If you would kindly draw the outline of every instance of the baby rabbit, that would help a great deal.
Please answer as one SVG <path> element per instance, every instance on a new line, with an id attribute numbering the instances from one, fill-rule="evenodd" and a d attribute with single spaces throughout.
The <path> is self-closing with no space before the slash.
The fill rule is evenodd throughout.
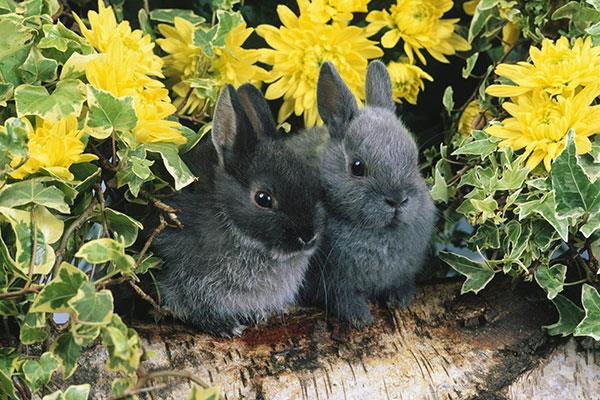
<path id="1" fill-rule="evenodd" d="M 312 259 L 302 297 L 317 302 L 338 318 L 359 329 L 373 321 L 367 301 L 371 299 L 380 299 L 395 307 L 406 306 L 415 294 L 415 277 L 427 252 L 434 225 L 436 212 L 427 187 L 418 170 L 418 149 L 411 135 L 395 114 L 390 78 L 384 64 L 375 60 L 369 64 L 366 80 L 366 106 L 359 110 L 355 99 L 330 62 L 326 62 L 321 69 L 318 84 L 318 110 L 328 129 L 330 137 L 326 146 L 321 152 L 321 177 L 327 221 L 319 254 Z M 312 148 L 324 148 L 322 136 L 313 140 Z M 310 136 L 304 139 L 304 145 L 311 142 Z M 314 137 L 319 132 L 306 132 Z"/>
<path id="2" fill-rule="evenodd" d="M 166 262 L 157 280 L 163 304 L 178 318 L 208 332 L 222 336 L 240 335 L 247 324 L 284 309 L 293 302 L 303 281 L 309 260 L 315 250 L 325 214 L 318 203 L 320 192 L 318 174 L 283 144 L 284 140 L 278 133 L 268 106 L 260 91 L 250 84 L 245 84 L 237 92 L 228 84 L 221 93 L 215 108 L 211 141 L 203 140 L 186 159 L 199 179 L 193 187 L 180 193 L 170 205 L 180 210 L 178 216 L 185 228 L 166 231 L 156 239 L 156 249 Z"/>

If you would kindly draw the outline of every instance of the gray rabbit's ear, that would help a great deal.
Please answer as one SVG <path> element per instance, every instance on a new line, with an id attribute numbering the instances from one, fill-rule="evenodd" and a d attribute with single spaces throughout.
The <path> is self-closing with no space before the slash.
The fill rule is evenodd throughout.
<path id="1" fill-rule="evenodd" d="M 354 96 L 342 79 L 331 62 L 326 62 L 321 66 L 317 87 L 317 101 L 319 114 L 329 129 L 331 137 L 339 139 L 343 138 L 345 125 L 351 120 L 358 111 L 358 107 Z"/>
<path id="2" fill-rule="evenodd" d="M 366 105 L 374 107 L 379 107 L 395 111 L 395 104 L 392 98 L 392 91 L 391 80 L 385 64 L 379 61 L 372 61 L 368 67 L 366 79 Z"/>
<path id="3" fill-rule="evenodd" d="M 271 111 L 261 91 L 253 85 L 249 83 L 244 83 L 238 90 L 239 97 L 243 108 L 250 123 L 259 140 L 264 137 L 277 138 L 278 136 L 275 122 L 271 113 Z"/>
<path id="4" fill-rule="evenodd" d="M 253 154 L 257 140 L 256 135 L 250 124 L 241 104 L 240 100 L 234 88 L 230 85 L 226 85 L 222 91 L 216 103 L 213 119 L 212 134 L 212 141 L 217 153 L 220 165 L 226 165 L 235 162 L 244 155 Z"/>

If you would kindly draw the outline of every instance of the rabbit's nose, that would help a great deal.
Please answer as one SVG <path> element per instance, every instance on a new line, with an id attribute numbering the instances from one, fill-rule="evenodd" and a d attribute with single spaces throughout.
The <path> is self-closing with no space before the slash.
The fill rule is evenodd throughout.
<path id="1" fill-rule="evenodd" d="M 397 209 L 404 205 L 408 200 L 407 196 L 403 196 L 396 199 L 390 198 L 385 198 L 385 202 L 391 207 L 395 209 Z"/>
<path id="2" fill-rule="evenodd" d="M 302 246 L 307 247 L 314 245 L 317 239 L 317 234 L 315 234 L 310 238 L 303 238 L 302 236 L 298 237 L 298 241 Z"/>

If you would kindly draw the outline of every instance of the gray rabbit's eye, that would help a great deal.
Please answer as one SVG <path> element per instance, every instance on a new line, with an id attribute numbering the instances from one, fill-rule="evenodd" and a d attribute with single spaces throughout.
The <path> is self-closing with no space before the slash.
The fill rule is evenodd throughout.
<path id="1" fill-rule="evenodd" d="M 359 177 L 365 176 L 366 172 L 366 168 L 365 164 L 362 160 L 358 159 L 354 159 L 350 164 L 350 168 L 352 175 Z"/>
<path id="2" fill-rule="evenodd" d="M 271 195 L 267 192 L 265 191 L 257 191 L 254 196 L 254 201 L 259 207 L 266 208 L 272 208 L 273 206 L 273 199 Z"/>

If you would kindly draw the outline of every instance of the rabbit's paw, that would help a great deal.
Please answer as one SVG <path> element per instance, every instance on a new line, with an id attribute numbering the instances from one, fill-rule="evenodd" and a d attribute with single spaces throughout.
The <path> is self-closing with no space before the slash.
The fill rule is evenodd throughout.
<path id="1" fill-rule="evenodd" d="M 339 318 L 348 322 L 353 327 L 360 330 L 369 325 L 373 322 L 373 317 L 369 309 L 368 304 L 365 298 L 358 296 L 354 296 L 352 297 L 347 297 L 344 305 L 340 309 Z"/>
<path id="2" fill-rule="evenodd" d="M 416 289 L 414 285 L 402 285 L 404 286 L 397 287 L 386 292 L 384 299 L 385 304 L 390 308 L 395 309 L 404 308 L 408 306 L 412 302 L 414 298 L 416 293 Z"/>

